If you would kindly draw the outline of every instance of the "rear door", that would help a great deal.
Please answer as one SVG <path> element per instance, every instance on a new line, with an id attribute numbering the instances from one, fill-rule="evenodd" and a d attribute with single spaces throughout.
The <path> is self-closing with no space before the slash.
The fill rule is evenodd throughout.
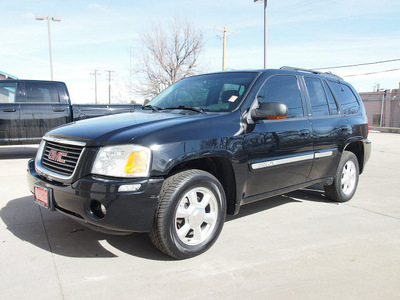
<path id="1" fill-rule="evenodd" d="M 276 75 L 269 78 L 264 84 L 258 94 L 257 99 L 258 103 L 269 102 L 279 102 L 288 105 L 288 118 L 281 120 L 268 120 L 256 122 L 245 136 L 245 149 L 248 155 L 249 169 L 249 175 L 245 198 L 254 197 L 262 197 L 263 194 L 275 191 L 284 188 L 298 185 L 308 181 L 308 176 L 311 169 L 314 156 L 313 149 L 312 129 L 306 113 L 306 108 L 302 99 L 302 95 L 300 91 L 300 85 L 297 76 L 293 75 Z"/>
<path id="2" fill-rule="evenodd" d="M 43 82 L 25 81 L 24 96 L 20 104 L 20 116 L 22 128 L 22 135 L 23 139 L 34 141 L 39 141 L 46 132 L 53 128 L 68 122 L 71 114 L 69 105 L 67 102 L 67 95 L 61 94 L 61 98 L 59 91 L 61 89 L 58 85 L 61 83 L 53 82 Z"/>
<path id="3" fill-rule="evenodd" d="M 20 90 L 18 82 L 12 81 L 7 82 L 0 82 L 0 144 L 6 144 L 18 140 L 21 136 L 20 117 L 20 108 L 18 100 L 21 95 L 21 90 Z"/>
<path id="4" fill-rule="evenodd" d="M 326 81 L 317 77 L 310 77 L 306 76 L 304 79 L 308 98 L 311 106 L 310 119 L 312 125 L 314 137 L 314 147 L 315 157 L 312 170 L 310 174 L 310 179 L 313 180 L 334 176 L 340 159 L 340 152 L 343 147 L 344 142 L 346 138 L 350 133 L 348 124 L 344 115 L 339 113 L 339 109 L 332 92 Z"/>
<path id="5" fill-rule="evenodd" d="M 353 101 L 356 105 L 356 111 L 360 108 L 356 99 L 349 88 L 338 82 L 332 81 L 328 81 L 314 77 L 304 77 L 304 81 L 307 88 L 307 92 L 311 106 L 311 114 L 310 119 L 312 124 L 314 136 L 314 146 L 315 158 L 310 176 L 311 180 L 335 176 L 336 171 L 346 140 L 353 135 L 352 128 L 348 121 L 346 107 L 339 108 L 338 104 L 341 98 L 349 99 L 349 102 Z M 350 104 L 349 107 L 355 107 Z"/>

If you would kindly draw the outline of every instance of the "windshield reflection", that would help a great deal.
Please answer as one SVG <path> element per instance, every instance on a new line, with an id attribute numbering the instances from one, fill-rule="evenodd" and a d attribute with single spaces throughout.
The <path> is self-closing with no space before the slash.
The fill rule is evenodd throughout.
<path id="1" fill-rule="evenodd" d="M 149 107 L 163 109 L 189 109 L 200 112 L 229 112 L 234 110 L 240 103 L 243 97 L 257 73 L 253 72 L 231 72 L 227 73 L 221 73 L 196 76 L 184 79 L 168 88 L 161 93 L 150 102 L 148 104 Z"/>

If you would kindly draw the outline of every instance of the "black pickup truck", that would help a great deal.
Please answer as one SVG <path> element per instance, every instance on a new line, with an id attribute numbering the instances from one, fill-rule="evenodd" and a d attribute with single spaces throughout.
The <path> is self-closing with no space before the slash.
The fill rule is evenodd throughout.
<path id="1" fill-rule="evenodd" d="M 227 214 L 237 214 L 242 205 L 316 184 L 325 185 L 325 196 L 334 201 L 344 202 L 350 200 L 356 191 L 359 175 L 364 169 L 370 155 L 371 144 L 368 140 L 368 123 L 362 101 L 352 86 L 333 74 L 284 67 L 278 70 L 238 71 L 207 74 L 187 78 L 166 89 L 139 112 L 129 113 L 81 121 L 52 130 L 44 136 L 35 159 L 28 163 L 28 182 L 36 203 L 48 209 L 58 211 L 96 230 L 118 234 L 134 232 L 149 232 L 153 242 L 160 250 L 177 259 L 192 257 L 206 251 L 215 242 L 221 231 Z"/>
<path id="2" fill-rule="evenodd" d="M 110 105 L 71 105 L 69 94 L 65 83 L 53 81 L 25 80 L 0 80 L 0 145 L 16 144 L 39 143 L 44 133 L 57 126 L 78 120 L 111 114 L 134 111 L 142 106 L 135 105 L 114 104 Z"/>

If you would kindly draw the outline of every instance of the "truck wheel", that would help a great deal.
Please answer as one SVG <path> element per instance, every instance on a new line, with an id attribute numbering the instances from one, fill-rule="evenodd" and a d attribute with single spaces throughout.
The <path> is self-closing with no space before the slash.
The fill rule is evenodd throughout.
<path id="1" fill-rule="evenodd" d="M 221 231 L 225 220 L 226 212 L 226 200 L 223 188 L 219 181 L 212 175 L 206 172 L 199 170 L 187 170 L 174 175 L 166 179 L 161 190 L 154 224 L 152 229 L 149 234 L 151 239 L 155 246 L 168 255 L 177 259 L 183 259 L 192 257 L 201 254 L 210 248 L 214 243 L 218 237 Z"/>
<path id="2" fill-rule="evenodd" d="M 340 160 L 336 174 L 335 178 L 332 184 L 324 187 L 325 191 L 325 195 L 328 199 L 339 202 L 345 202 L 350 200 L 353 196 L 356 190 L 358 182 L 359 174 L 359 166 L 357 158 L 354 153 L 348 151 L 344 151 Z"/>

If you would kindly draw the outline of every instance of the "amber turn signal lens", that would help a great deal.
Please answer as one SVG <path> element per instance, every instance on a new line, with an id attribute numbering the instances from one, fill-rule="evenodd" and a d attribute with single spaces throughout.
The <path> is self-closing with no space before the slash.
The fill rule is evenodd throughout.
<path id="1" fill-rule="evenodd" d="M 131 174 L 146 173 L 147 171 L 148 165 L 149 155 L 147 152 L 143 151 L 139 151 L 137 152 L 132 152 L 130 155 L 126 164 L 125 170 L 125 174 Z"/>

